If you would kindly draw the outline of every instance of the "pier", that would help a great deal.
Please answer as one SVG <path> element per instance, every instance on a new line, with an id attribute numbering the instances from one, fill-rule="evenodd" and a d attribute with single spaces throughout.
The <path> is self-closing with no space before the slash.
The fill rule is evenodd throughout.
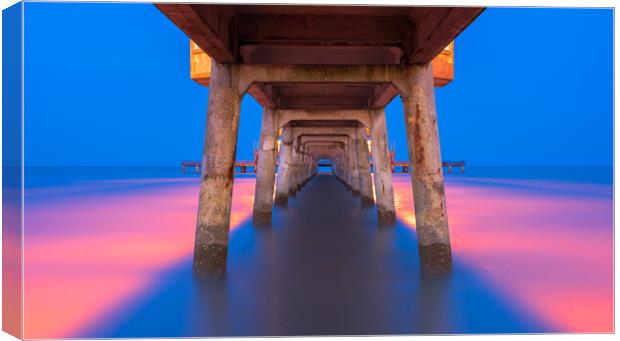
<path id="1" fill-rule="evenodd" d="M 260 139 L 256 163 L 256 182 L 253 217 L 256 224 L 270 225 L 273 204 L 286 205 L 289 197 L 316 174 L 319 160 L 330 160 L 333 173 L 366 203 L 374 203 L 380 224 L 392 225 L 396 218 L 392 182 L 393 160 L 388 145 L 385 106 L 399 95 L 403 104 L 413 191 L 420 265 L 425 271 L 442 272 L 451 269 L 452 261 L 444 188 L 443 165 L 440 153 L 434 87 L 447 85 L 453 78 L 454 55 L 452 42 L 484 9 L 476 7 L 416 7 L 156 4 L 158 8 L 191 39 L 190 63 L 192 79 L 210 88 L 203 160 L 201 178 L 193 266 L 197 274 L 216 275 L 226 272 L 234 168 L 237 168 L 236 149 L 241 99 L 247 92 L 263 107 Z"/>
<path id="2" fill-rule="evenodd" d="M 256 173 L 257 165 L 256 161 L 235 161 L 234 166 L 234 173 L 239 174 Z M 202 166 L 200 161 L 181 161 L 182 172 L 186 174 L 187 168 L 194 168 L 196 174 L 200 173 Z M 252 171 L 248 173 L 248 169 L 252 169 Z"/>
<path id="3" fill-rule="evenodd" d="M 257 167 L 257 161 L 235 161 L 234 170 L 235 174 L 244 174 L 248 173 L 247 169 L 252 168 L 252 173 L 256 173 Z M 452 174 L 452 167 L 460 167 L 461 174 L 465 172 L 465 161 L 443 161 L 441 166 L 448 169 L 448 173 Z M 396 173 L 395 167 L 401 167 L 401 173 L 409 173 L 412 166 L 408 161 L 392 161 L 392 168 L 391 166 L 392 173 Z M 182 173 L 186 173 L 186 168 L 194 168 L 196 174 L 200 173 L 201 165 L 200 161 L 181 161 Z M 332 163 L 321 163 L 317 163 L 317 167 L 332 167 Z M 278 165 L 276 162 L 276 170 Z"/>

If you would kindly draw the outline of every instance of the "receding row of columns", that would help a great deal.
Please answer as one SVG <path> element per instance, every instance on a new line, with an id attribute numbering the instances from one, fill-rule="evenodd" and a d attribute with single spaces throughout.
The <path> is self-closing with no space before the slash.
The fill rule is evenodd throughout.
<path id="1" fill-rule="evenodd" d="M 280 126 L 277 116 L 278 109 L 265 109 L 263 113 L 259 151 L 253 216 L 256 223 L 270 224 L 273 204 L 286 204 L 290 195 L 294 194 L 304 183 L 316 173 L 319 157 L 328 155 L 332 162 L 334 173 L 354 192 L 359 194 L 365 203 L 373 203 L 373 186 L 378 217 L 381 222 L 392 224 L 396 220 L 390 158 L 388 149 L 386 119 L 384 109 L 368 109 L 366 125 L 370 132 L 372 161 L 375 175 L 371 176 L 366 127 L 359 123 L 355 126 L 339 128 L 352 130 L 343 137 L 328 133 L 321 137 L 303 137 L 318 132 L 309 127 Z M 223 65 L 213 61 L 212 67 L 206 132 L 196 234 L 194 269 L 198 273 L 219 274 L 225 272 L 226 264 L 236 142 L 239 122 L 239 112 L 242 93 L 238 83 L 248 84 L 249 80 L 240 81 L 232 65 Z M 451 267 L 451 256 L 436 116 L 432 74 L 430 65 L 405 67 L 400 74 L 391 68 L 380 77 L 401 76 L 393 81 L 398 84 L 405 109 L 405 122 L 407 133 L 416 219 L 416 224 L 422 267 L 434 270 L 445 270 Z M 361 68 L 359 73 L 351 76 L 354 80 L 365 74 Z M 282 127 L 281 141 L 278 145 L 278 131 Z M 287 75 L 284 68 L 277 76 Z"/>
<path id="2" fill-rule="evenodd" d="M 274 202 L 279 205 L 286 205 L 288 201 L 288 196 L 295 194 L 302 185 L 309 179 L 316 174 L 318 162 L 300 143 L 299 139 L 293 137 L 293 127 L 284 127 L 282 130 L 282 138 L 280 143 L 279 160 L 280 160 L 277 173 L 271 172 L 271 167 L 262 167 L 259 160 L 257 172 L 262 173 L 269 173 L 264 176 L 275 178 L 276 187 L 275 190 L 275 197 L 273 202 L 269 196 L 261 196 L 266 201 L 259 205 L 269 209 L 268 215 L 271 216 L 271 209 Z M 268 189 L 273 196 L 273 187 Z M 265 224 L 271 221 L 263 221 Z M 255 212 L 257 207 L 255 203 Z"/>

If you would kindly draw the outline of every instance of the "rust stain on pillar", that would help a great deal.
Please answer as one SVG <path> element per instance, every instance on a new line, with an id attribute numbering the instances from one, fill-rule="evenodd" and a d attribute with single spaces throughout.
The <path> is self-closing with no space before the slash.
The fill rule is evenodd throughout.
<path id="1" fill-rule="evenodd" d="M 224 273 L 226 269 L 230 217 L 233 183 L 233 171 L 235 158 L 239 119 L 240 97 L 234 84 L 230 65 L 225 65 L 214 62 L 212 66 L 212 71 L 207 118 L 207 124 L 203 157 L 203 168 L 200 189 L 198 209 L 193 267 L 196 273 L 215 275 Z"/>
<path id="2" fill-rule="evenodd" d="M 277 129 L 275 121 L 275 110 L 271 109 L 264 109 L 262 123 L 258 154 L 255 191 L 253 211 L 253 221 L 259 225 L 270 225 L 272 216 L 272 211 L 274 190 L 277 154 Z"/>
<path id="3" fill-rule="evenodd" d="M 391 162 L 389 154 L 387 138 L 387 130 L 384 111 L 381 109 L 371 111 L 371 148 L 374 167 L 374 172 L 375 192 L 378 217 L 381 223 L 389 225 L 394 224 L 396 219 L 392 181 Z"/>
<path id="4" fill-rule="evenodd" d="M 411 173 L 416 219 L 416 229 L 418 240 L 420 257 L 423 268 L 432 271 L 445 271 L 451 268 L 452 261 L 447 212 L 445 200 L 445 192 L 437 124 L 431 64 L 419 66 L 409 66 L 407 74 L 407 79 L 410 87 L 408 94 L 402 97 L 405 110 L 405 119 L 407 131 L 409 157 L 411 165 L 415 165 Z"/>

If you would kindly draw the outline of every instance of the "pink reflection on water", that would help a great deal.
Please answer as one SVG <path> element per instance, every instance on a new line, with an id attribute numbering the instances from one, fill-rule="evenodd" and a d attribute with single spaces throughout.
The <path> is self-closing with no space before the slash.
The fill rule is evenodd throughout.
<path id="1" fill-rule="evenodd" d="M 196 209 L 199 185 L 197 179 L 151 179 L 147 180 L 121 180 L 91 181 L 67 186 L 26 189 L 24 304 L 24 338 L 58 338 L 67 337 L 101 317 L 123 305 L 127 300 L 148 290 L 161 272 L 192 254 L 193 249 Z M 250 217 L 254 192 L 254 178 L 235 179 L 231 223 L 231 230 Z"/>
<path id="2" fill-rule="evenodd" d="M 2 312 L 2 327 L 3 331 L 20 338 L 22 337 L 22 326 L 21 322 L 22 310 L 22 304 L 21 300 L 22 294 L 22 247 L 21 224 L 21 191 L 17 188 L 7 186 L 3 186 L 2 200 Z"/>
<path id="3" fill-rule="evenodd" d="M 451 181 L 446 187 L 452 246 L 456 258 L 469 264 L 493 285 L 495 289 L 519 305 L 533 312 L 542 320 L 556 327 L 558 331 L 583 332 L 613 332 L 613 212 L 612 185 L 606 185 L 535 180 L 476 179 L 476 183 L 466 180 Z M 395 199 L 399 218 L 415 229 L 410 175 L 394 175 Z M 480 185 L 488 182 L 491 186 Z"/>

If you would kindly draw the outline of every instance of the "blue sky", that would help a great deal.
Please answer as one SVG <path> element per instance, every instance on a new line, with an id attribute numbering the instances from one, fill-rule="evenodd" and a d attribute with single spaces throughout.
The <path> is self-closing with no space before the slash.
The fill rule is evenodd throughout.
<path id="1" fill-rule="evenodd" d="M 69 166 L 77 165 L 106 166 L 142 166 L 178 165 L 181 160 L 201 158 L 209 90 L 189 80 L 188 38 L 151 4 L 109 4 L 27 3 L 25 13 L 25 132 L 26 166 Z M 436 91 L 442 153 L 443 159 L 465 159 L 470 165 L 491 166 L 613 165 L 613 10 L 573 9 L 530 9 L 492 8 L 487 10 L 457 38 L 455 49 L 455 81 Z M 247 94 L 243 101 L 236 159 L 251 159 L 253 141 L 258 140 L 262 108 Z M 387 107 L 389 140 L 396 143 L 398 160 L 407 158 L 402 106 L 398 97 Z"/>

